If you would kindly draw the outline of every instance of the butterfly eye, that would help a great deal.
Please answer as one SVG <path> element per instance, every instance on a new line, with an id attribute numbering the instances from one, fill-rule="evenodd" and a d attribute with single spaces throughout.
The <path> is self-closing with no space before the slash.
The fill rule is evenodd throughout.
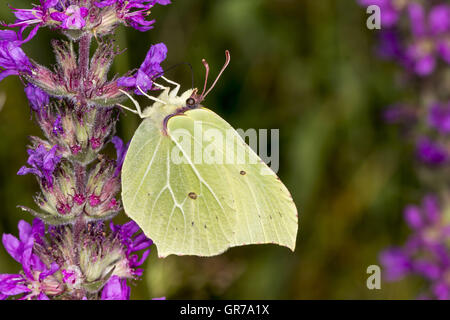
<path id="1" fill-rule="evenodd" d="M 186 104 L 189 106 L 194 106 L 195 104 L 195 99 L 191 98 L 189 98 L 188 100 L 187 98 Z"/>

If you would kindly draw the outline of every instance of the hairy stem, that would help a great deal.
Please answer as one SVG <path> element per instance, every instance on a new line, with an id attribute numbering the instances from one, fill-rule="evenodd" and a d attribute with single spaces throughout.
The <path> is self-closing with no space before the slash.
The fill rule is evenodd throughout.
<path id="1" fill-rule="evenodd" d="M 79 43 L 79 55 L 78 59 L 79 59 L 78 63 L 79 71 L 79 77 L 83 88 L 88 75 L 89 65 L 90 51 L 90 47 L 92 36 L 90 33 L 86 33 L 80 38 Z M 86 98 L 83 95 L 82 99 Z M 79 101 L 83 103 L 85 102 L 83 101 Z"/>

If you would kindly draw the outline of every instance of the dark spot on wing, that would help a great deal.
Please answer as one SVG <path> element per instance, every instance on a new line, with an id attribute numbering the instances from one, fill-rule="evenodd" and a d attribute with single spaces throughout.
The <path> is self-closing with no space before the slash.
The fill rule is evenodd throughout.
<path id="1" fill-rule="evenodd" d="M 197 199 L 197 194 L 194 192 L 190 192 L 188 195 L 190 198 L 194 200 Z"/>
<path id="2" fill-rule="evenodd" d="M 207 229 L 207 225 L 205 223 L 204 228 Z"/>
<path id="3" fill-rule="evenodd" d="M 240 171 L 241 176 L 242 175 L 246 175 L 246 172 L 242 170 L 243 171 Z"/>
<path id="4" fill-rule="evenodd" d="M 192 221 L 191 225 L 194 226 L 194 221 Z"/>

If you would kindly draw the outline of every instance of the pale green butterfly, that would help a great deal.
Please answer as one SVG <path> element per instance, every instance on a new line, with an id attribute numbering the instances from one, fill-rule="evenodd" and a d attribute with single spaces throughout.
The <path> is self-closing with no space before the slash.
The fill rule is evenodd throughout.
<path id="1" fill-rule="evenodd" d="M 120 106 L 137 114 L 144 119 L 134 135 L 126 155 L 122 170 L 122 199 L 125 213 L 138 224 L 146 235 L 155 242 L 160 258 L 171 254 L 180 255 L 214 256 L 222 253 L 230 247 L 253 244 L 273 243 L 295 249 L 297 230 L 297 210 L 289 192 L 273 171 L 266 165 L 227 122 L 210 110 L 199 105 L 214 86 L 230 61 L 230 53 L 226 51 L 227 61 L 210 89 L 206 91 L 209 67 L 204 59 L 203 63 L 207 71 L 203 93 L 198 96 L 196 88 L 177 95 L 181 85 L 162 77 L 167 82 L 177 87 L 173 89 L 154 83 L 164 91 L 156 98 L 148 95 L 141 90 L 142 94 L 154 101 L 153 105 L 142 111 L 137 101 L 123 91 L 134 103 L 136 110 Z M 192 154 L 191 145 L 202 151 L 206 148 L 203 143 L 204 134 L 210 129 L 225 135 L 225 143 L 219 143 L 215 139 L 206 147 L 215 154 L 233 159 L 245 156 L 246 161 L 235 161 L 199 163 Z M 196 125 L 201 124 L 202 131 L 200 142 L 196 134 Z"/>

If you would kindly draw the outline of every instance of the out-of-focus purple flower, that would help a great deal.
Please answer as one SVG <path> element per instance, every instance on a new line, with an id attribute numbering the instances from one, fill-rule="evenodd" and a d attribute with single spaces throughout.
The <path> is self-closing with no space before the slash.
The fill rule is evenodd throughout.
<path id="1" fill-rule="evenodd" d="M 405 64 L 406 60 L 404 49 L 399 38 L 398 32 L 394 29 L 381 29 L 379 36 L 379 44 L 377 48 L 377 54 L 381 57 L 385 59 L 391 59 L 399 61 L 400 63 Z"/>
<path id="2" fill-rule="evenodd" d="M 131 221 L 123 225 L 114 225 L 111 221 L 110 228 L 117 236 L 126 250 L 126 256 L 128 260 L 129 268 L 131 268 L 132 272 L 134 276 L 141 276 L 143 272 L 143 269 L 136 269 L 144 263 L 150 252 L 150 249 L 147 249 L 153 244 L 152 240 L 147 238 L 144 233 L 142 233 L 138 225 L 133 221 Z M 132 253 L 146 249 L 142 255 L 140 259 L 137 254 Z"/>
<path id="3" fill-rule="evenodd" d="M 441 211 L 440 205 L 437 197 L 433 195 L 428 195 L 423 198 L 421 206 L 410 205 L 405 208 L 404 215 L 406 221 L 413 231 L 413 233 L 409 238 L 404 246 L 387 249 L 380 254 L 380 261 L 383 265 L 386 273 L 386 277 L 388 281 L 396 281 L 408 275 L 418 275 L 425 278 L 431 282 L 431 291 L 434 297 L 441 299 L 446 298 L 450 288 L 450 283 L 446 275 L 450 272 L 450 256 L 446 245 L 450 237 L 450 225 L 446 223 Z"/>
<path id="4" fill-rule="evenodd" d="M 49 104 L 49 97 L 47 93 L 38 87 L 32 84 L 28 84 L 25 88 L 25 92 L 30 104 L 32 110 L 36 112 L 38 114 L 40 114 L 43 107 Z"/>
<path id="5" fill-rule="evenodd" d="M 427 76 L 433 72 L 437 62 L 436 60 L 439 55 L 445 61 L 450 64 L 450 44 L 447 38 L 450 31 L 450 5 L 440 5 L 432 7 L 428 15 L 425 11 L 424 7 L 418 3 L 411 3 L 408 7 L 408 11 L 413 39 L 412 43 L 408 47 L 406 51 L 406 55 L 411 62 L 415 73 L 421 76 Z"/>
<path id="6" fill-rule="evenodd" d="M 430 109 L 428 118 L 429 124 L 443 134 L 446 134 L 450 133 L 450 104 L 445 105 L 443 104 L 434 104 Z"/>
<path id="7" fill-rule="evenodd" d="M 383 119 L 386 123 L 393 124 L 411 124 L 416 122 L 417 118 L 416 110 L 414 108 L 400 104 L 394 104 L 396 105 L 389 106 L 384 110 L 383 115 Z"/>
<path id="8" fill-rule="evenodd" d="M 116 160 L 116 167 L 115 176 L 118 176 L 120 173 L 122 168 L 126 153 L 128 149 L 130 143 L 129 141 L 126 145 L 118 136 L 116 136 L 112 138 L 111 142 L 113 143 L 116 150 L 117 157 Z"/>
<path id="9" fill-rule="evenodd" d="M 404 213 L 405 219 L 408 224 L 413 230 L 418 231 L 427 231 L 431 228 L 441 228 L 441 211 L 438 200 L 434 195 L 429 195 L 425 197 L 424 196 L 421 207 L 411 205 L 406 207 Z M 444 235 L 444 237 L 450 236 L 450 233 Z M 428 236 L 427 232 L 425 232 L 424 237 Z M 435 236 L 438 234 L 434 231 L 433 234 Z"/>
<path id="10" fill-rule="evenodd" d="M 148 52 L 144 61 L 134 76 L 130 77 L 122 77 L 117 80 L 118 86 L 130 88 L 135 89 L 136 94 L 140 95 L 142 93 L 136 88 L 140 87 L 143 91 L 153 90 L 153 77 L 157 76 L 158 74 L 162 74 L 163 70 L 160 64 L 166 59 L 167 53 L 167 48 L 164 43 L 160 43 L 155 45 L 152 45 Z"/>
<path id="11" fill-rule="evenodd" d="M 13 31 L 4 30 L 0 34 L 0 67 L 4 68 L 0 72 L 0 81 L 8 76 L 12 75 L 31 74 L 32 65 L 29 59 L 21 48 L 20 46 L 24 41 L 20 40 L 19 36 Z"/>
<path id="12" fill-rule="evenodd" d="M 23 273 L 19 274 L 0 274 L 0 297 L 4 299 L 8 297 L 23 294 L 22 299 L 29 299 L 48 300 L 48 295 L 56 295 L 63 291 L 61 284 L 52 275 L 59 270 L 59 266 L 54 262 L 49 265 L 44 264 L 38 256 L 33 253 L 33 248 L 34 242 L 42 241 L 44 234 L 44 227 L 42 222 L 38 219 L 34 219 L 33 226 L 24 221 L 19 221 L 19 239 L 9 234 L 4 234 L 2 240 L 4 246 L 8 253 L 18 262 L 23 265 Z"/>
<path id="13" fill-rule="evenodd" d="M 24 166 L 19 170 L 17 174 L 20 175 L 33 174 L 37 176 L 41 179 L 42 184 L 46 187 L 51 189 L 53 185 L 53 179 L 52 175 L 57 166 L 61 159 L 61 156 L 56 155 L 58 146 L 57 145 L 53 146 L 49 151 L 43 145 L 39 145 L 36 149 L 29 149 L 28 151 L 29 157 L 27 163 L 32 167 L 30 168 Z"/>
<path id="14" fill-rule="evenodd" d="M 380 254 L 380 261 L 386 273 L 386 277 L 388 281 L 394 281 L 398 280 L 402 278 L 412 271 L 412 262 L 410 258 L 402 249 L 398 248 L 392 248 L 384 251 Z"/>
<path id="15" fill-rule="evenodd" d="M 117 276 L 112 276 L 103 288 L 101 296 L 101 300 L 129 300 L 130 296 L 130 288 L 127 284 L 126 279 L 122 279 Z"/>
<path id="16" fill-rule="evenodd" d="M 434 142 L 428 138 L 424 137 L 417 142 L 416 149 L 417 155 L 420 160 L 425 163 L 431 165 L 441 165 L 447 162 L 448 158 L 447 152 L 445 148 L 439 144 Z"/>
<path id="17" fill-rule="evenodd" d="M 52 19 L 61 22 L 61 29 L 69 29 L 73 30 L 82 29 L 86 23 L 85 19 L 90 11 L 85 7 L 80 7 L 76 5 L 71 5 L 63 12 L 55 12 L 51 14 Z"/>

